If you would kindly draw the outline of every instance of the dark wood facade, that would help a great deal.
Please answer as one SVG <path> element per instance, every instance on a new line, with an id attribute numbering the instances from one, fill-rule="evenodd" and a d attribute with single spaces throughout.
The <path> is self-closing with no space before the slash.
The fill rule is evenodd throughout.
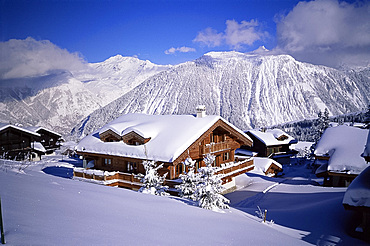
<path id="1" fill-rule="evenodd" d="M 163 168 L 159 170 L 159 174 L 167 173 L 167 179 L 177 179 L 179 175 L 187 171 L 185 166 L 182 163 L 189 157 L 196 161 L 196 169 L 205 166 L 203 159 L 206 155 L 210 153 L 216 156 L 214 167 L 221 167 L 227 163 L 234 162 L 235 150 L 242 145 L 251 146 L 252 144 L 250 139 L 233 128 L 222 120 L 219 120 L 205 132 L 194 142 L 177 158 L 172 162 L 164 163 Z M 95 153 L 87 153 L 82 151 L 78 151 L 77 154 L 82 155 L 86 161 L 85 162 L 86 165 L 89 161 L 94 161 L 94 169 L 110 171 L 118 171 L 126 173 L 145 173 L 142 163 L 144 159 L 138 159 L 121 156 L 112 156 Z M 117 141 L 121 138 L 115 133 L 111 134 L 107 131 L 102 133 L 101 139 L 111 141 Z M 149 139 L 139 139 L 135 134 L 131 134 L 140 144 L 144 144 Z M 128 144 L 133 144 L 128 136 L 123 141 Z M 170 142 L 165 144 L 171 144 Z"/>
<path id="2" fill-rule="evenodd" d="M 331 172 L 327 170 L 328 163 L 328 162 L 330 158 L 329 156 L 315 156 L 316 161 L 317 160 L 326 161 L 326 164 L 322 164 L 322 166 L 321 167 L 319 166 L 318 168 L 324 168 L 326 169 L 326 171 L 318 172 L 317 171 L 316 176 L 320 178 L 324 178 L 323 182 L 323 186 L 330 187 L 348 187 L 353 180 L 358 176 L 357 174 L 353 174 L 341 173 Z"/>
<path id="3" fill-rule="evenodd" d="M 274 145 L 268 146 L 258 138 L 256 136 L 249 132 L 245 133 L 250 137 L 252 138 L 253 142 L 253 146 L 249 147 L 250 146 L 243 146 L 242 148 L 258 153 L 258 157 L 271 157 L 277 154 L 278 153 L 289 153 L 293 152 L 289 148 L 291 144 L 284 144 Z"/>
<path id="4" fill-rule="evenodd" d="M 62 139 L 61 135 L 58 134 L 48 130 L 44 128 L 40 128 L 35 132 L 41 135 L 40 136 L 37 140 L 39 142 L 43 145 L 47 152 L 46 151 L 47 154 L 51 153 L 57 149 L 58 149 L 60 148 L 60 144 L 62 140 Z"/>
<path id="5" fill-rule="evenodd" d="M 0 131 L 0 155 L 7 159 L 23 160 L 29 155 L 40 154 L 35 152 L 33 149 L 32 143 L 40 138 L 39 134 L 33 133 L 14 126 L 9 125 Z"/>

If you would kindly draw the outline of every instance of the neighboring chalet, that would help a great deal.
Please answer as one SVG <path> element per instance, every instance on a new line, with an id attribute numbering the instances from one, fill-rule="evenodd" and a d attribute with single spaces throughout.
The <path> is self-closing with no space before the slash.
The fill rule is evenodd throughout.
<path id="1" fill-rule="evenodd" d="M 369 163 L 370 159 L 370 130 L 369 132 L 364 152 L 362 154 L 368 165 L 368 167 L 359 174 L 349 186 L 344 196 L 343 201 L 343 205 L 345 209 L 355 211 L 361 214 L 361 222 L 355 230 L 355 235 L 370 242 L 370 167 Z"/>
<path id="2" fill-rule="evenodd" d="M 277 161 L 282 164 L 290 164 L 290 158 L 297 152 L 290 150 L 290 145 L 298 142 L 295 139 L 283 131 L 279 129 L 270 129 L 272 130 L 267 130 L 263 132 L 256 130 L 250 130 L 245 133 L 250 136 L 253 141 L 253 146 L 251 147 L 247 146 L 243 146 L 244 149 L 259 153 L 258 154 L 257 157 L 268 157 L 273 159 Z"/>
<path id="3" fill-rule="evenodd" d="M 366 144 L 367 138 L 369 131 L 368 129 L 362 129 L 354 127 L 342 125 L 338 125 L 340 126 L 327 128 L 318 142 L 314 153 L 315 155 L 315 162 L 321 164 L 316 171 L 316 177 L 324 177 L 324 186 L 337 186 L 346 187 L 367 167 L 366 162 L 361 156 L 362 153 Z"/>
<path id="4" fill-rule="evenodd" d="M 62 137 L 60 134 L 43 127 L 33 126 L 29 126 L 31 127 L 25 127 L 25 129 L 29 130 L 36 133 L 40 134 L 39 142 L 43 145 L 46 150 L 47 155 L 48 154 L 53 153 L 55 150 L 60 148 L 61 142 L 62 141 L 63 141 Z"/>
<path id="5" fill-rule="evenodd" d="M 0 154 L 3 158 L 17 160 L 24 160 L 26 159 L 34 161 L 40 160 L 42 155 L 48 152 L 47 146 L 48 148 L 51 145 L 43 145 L 42 141 L 48 138 L 47 137 L 43 137 L 44 131 L 50 131 L 44 128 L 44 130 L 39 133 L 31 129 L 28 129 L 13 125 L 9 124 L 0 123 Z M 57 143 L 61 140 L 61 135 L 54 133 L 59 137 L 54 139 Z"/>
<path id="6" fill-rule="evenodd" d="M 145 173 L 142 163 L 145 160 L 155 160 L 158 164 L 163 163 L 164 167 L 158 171 L 160 175 L 167 173 L 167 182 L 178 179 L 179 175 L 187 171 L 183 162 L 189 157 L 196 161 L 196 169 L 205 166 L 203 159 L 207 153 L 212 153 L 217 157 L 213 166 L 218 167 L 217 173 L 223 174 L 223 182 L 231 185 L 234 181 L 233 177 L 253 169 L 253 157 L 239 162 L 235 162 L 234 151 L 242 145 L 252 146 L 252 141 L 247 135 L 219 116 L 205 116 L 205 108 L 198 108 L 197 116 L 187 115 L 162 115 L 128 114 L 122 116 L 104 126 L 100 129 L 82 139 L 76 147 L 77 154 L 83 156 L 85 166 L 93 166 L 94 170 L 90 169 L 84 171 L 75 169 L 75 177 L 94 178 L 99 174 L 98 170 L 119 172 L 111 182 L 103 182 L 104 184 L 134 189 L 140 188 L 139 180 L 132 174 Z M 108 178 L 104 176 L 104 181 Z"/>

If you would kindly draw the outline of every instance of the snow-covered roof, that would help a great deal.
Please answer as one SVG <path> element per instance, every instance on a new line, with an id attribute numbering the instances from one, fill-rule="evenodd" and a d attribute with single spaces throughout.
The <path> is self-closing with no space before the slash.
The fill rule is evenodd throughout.
<path id="1" fill-rule="evenodd" d="M 343 200 L 343 204 L 345 204 L 356 207 L 370 207 L 370 166 L 360 173 L 360 175 L 355 178 L 348 188 L 344 196 Z"/>
<path id="2" fill-rule="evenodd" d="M 282 165 L 276 161 L 272 159 L 264 157 L 254 157 L 254 161 L 255 169 L 257 169 L 263 172 L 263 173 L 267 173 L 266 172 L 271 165 L 274 164 L 280 168 L 282 169 Z"/>
<path id="3" fill-rule="evenodd" d="M 207 116 L 200 118 L 195 117 L 191 115 L 158 115 L 136 114 L 126 114 L 116 119 L 104 126 L 100 129 L 82 139 L 76 147 L 76 151 L 81 151 L 87 153 L 95 153 L 144 159 L 167 162 L 172 162 L 178 158 L 181 154 L 205 132 L 218 121 L 221 120 L 247 139 L 252 142 L 250 138 L 240 130 L 219 116 Z M 133 131 L 145 138 L 150 138 L 150 140 L 144 144 L 136 146 L 127 144 L 122 141 L 118 142 L 102 142 L 98 135 L 105 132 L 111 130 L 119 135 L 123 136 Z"/>
<path id="4" fill-rule="evenodd" d="M 318 143 L 315 150 L 314 154 L 317 156 L 329 156 L 330 158 L 328 163 L 328 167 L 327 171 L 334 172 L 338 172 L 350 174 L 358 174 L 367 167 L 365 160 L 360 156 L 363 151 L 366 143 L 369 130 L 365 129 L 359 129 L 359 128 L 342 125 L 335 127 L 327 128 Z"/>
<path id="5" fill-rule="evenodd" d="M 34 150 L 45 153 L 46 151 L 46 150 L 43 145 L 39 142 L 32 142 L 32 143 L 31 145 Z"/>
<path id="6" fill-rule="evenodd" d="M 60 137 L 62 136 L 58 133 L 44 127 L 34 126 L 29 126 L 24 128 L 30 131 L 32 131 L 36 133 L 40 130 L 44 130 L 56 135 Z"/>
<path id="7" fill-rule="evenodd" d="M 294 138 L 283 131 L 279 129 L 270 129 L 263 132 L 256 130 L 249 130 L 248 132 L 255 136 L 257 138 L 261 141 L 267 146 L 272 146 L 286 144 L 292 143 L 296 143 L 297 142 Z M 287 136 L 282 140 L 277 139 L 283 136 Z"/>
<path id="8" fill-rule="evenodd" d="M 4 123 L 0 123 L 0 131 L 1 131 L 9 127 L 16 129 L 20 131 L 22 131 L 30 134 L 32 135 L 39 136 L 41 135 L 37 133 L 21 127 L 9 124 Z"/>
<path id="9" fill-rule="evenodd" d="M 252 152 L 254 151 L 239 148 L 235 150 L 235 155 L 252 156 L 250 157 L 257 156 L 258 154 L 258 152 Z"/>
<path id="10" fill-rule="evenodd" d="M 292 150 L 301 151 L 306 149 L 310 150 L 311 146 L 315 143 L 314 142 L 300 141 L 299 141 L 296 143 L 291 145 L 290 148 Z"/>

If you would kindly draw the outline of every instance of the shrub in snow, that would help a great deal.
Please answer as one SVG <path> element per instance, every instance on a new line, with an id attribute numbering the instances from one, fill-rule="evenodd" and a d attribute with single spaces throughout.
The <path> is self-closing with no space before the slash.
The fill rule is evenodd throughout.
<path id="1" fill-rule="evenodd" d="M 204 159 L 206 166 L 198 169 L 199 175 L 199 182 L 195 194 L 196 201 L 197 201 L 199 206 L 206 209 L 213 210 L 222 209 L 226 209 L 230 207 L 226 204 L 230 202 L 224 196 L 220 194 L 223 190 L 222 183 L 220 176 L 215 174 L 216 168 L 212 166 L 215 159 L 215 155 L 208 154 Z"/>
<path id="2" fill-rule="evenodd" d="M 193 161 L 189 156 L 184 162 L 183 164 L 187 167 L 188 167 L 188 172 L 179 176 L 181 180 L 181 184 L 176 186 L 176 190 L 178 188 L 180 197 L 190 199 L 194 201 L 196 200 L 196 196 L 195 194 L 200 180 L 200 176 L 199 173 L 195 173 L 195 161 Z"/>
<path id="3" fill-rule="evenodd" d="M 257 215 L 261 220 L 263 223 L 267 223 L 266 222 L 270 225 L 273 225 L 274 223 L 274 221 L 273 220 L 269 221 L 266 221 L 267 209 L 264 210 L 264 212 L 261 210 L 259 206 L 257 206 L 258 210 L 256 211 L 255 211 Z"/>
<path id="4" fill-rule="evenodd" d="M 158 169 L 162 168 L 163 164 L 157 166 L 154 161 L 148 161 L 146 160 L 142 162 L 145 170 L 145 175 L 141 175 L 141 181 L 143 184 L 139 191 L 140 192 L 150 194 L 163 196 L 168 194 L 166 191 L 168 190 L 168 186 L 163 186 L 167 173 L 161 177 L 158 173 Z"/>

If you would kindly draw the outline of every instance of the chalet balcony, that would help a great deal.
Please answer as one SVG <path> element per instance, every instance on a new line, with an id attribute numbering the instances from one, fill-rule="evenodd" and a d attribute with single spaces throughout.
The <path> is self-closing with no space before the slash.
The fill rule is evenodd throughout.
<path id="1" fill-rule="evenodd" d="M 231 149 L 231 146 L 229 142 L 220 142 L 218 143 L 212 143 L 200 146 L 200 151 L 199 151 L 201 155 L 204 155 L 210 153 L 214 153 L 225 150 Z"/>
<path id="2" fill-rule="evenodd" d="M 127 188 L 137 190 L 141 188 L 142 184 L 138 175 L 134 174 L 127 173 L 114 171 L 115 172 L 102 171 L 102 170 L 79 168 L 74 168 L 74 178 L 109 186 L 117 186 L 123 188 Z M 231 162 L 227 164 L 222 164 L 222 167 L 217 168 L 216 173 L 220 175 L 223 182 L 223 184 L 230 182 L 232 178 L 236 176 L 252 170 L 254 169 L 253 157 L 239 162 Z M 179 180 L 166 180 L 165 184 L 172 188 L 177 184 L 178 184 Z M 176 192 L 172 193 L 175 194 Z"/>
<path id="3" fill-rule="evenodd" d="M 233 179 L 232 178 L 244 173 L 248 172 L 254 169 L 254 163 L 253 158 L 251 158 L 238 162 L 232 162 L 224 164 L 223 163 L 221 167 L 217 168 L 216 173 L 217 174 L 221 175 L 223 183 L 224 184 L 229 182 Z"/>
<path id="4" fill-rule="evenodd" d="M 141 188 L 142 184 L 139 177 L 137 175 L 128 173 L 118 172 L 111 172 L 93 169 L 78 168 L 74 168 L 74 177 L 86 180 L 87 179 L 94 183 L 102 184 L 109 186 L 115 186 L 137 190 Z"/>

